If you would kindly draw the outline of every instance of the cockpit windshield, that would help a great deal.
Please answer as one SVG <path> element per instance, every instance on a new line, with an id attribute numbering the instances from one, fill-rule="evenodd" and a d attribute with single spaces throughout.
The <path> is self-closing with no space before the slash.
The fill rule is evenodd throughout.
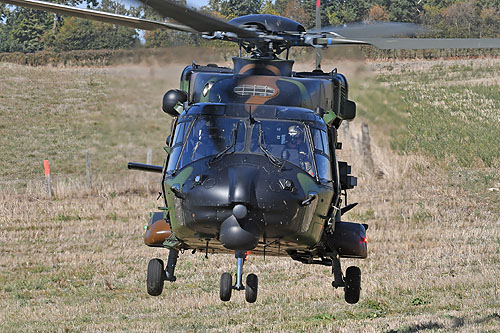
<path id="1" fill-rule="evenodd" d="M 268 158 L 270 162 L 280 168 L 284 166 L 285 161 L 295 165 L 316 178 L 316 172 L 313 161 L 313 155 L 315 156 L 320 178 L 330 179 L 328 148 L 326 132 L 315 128 L 309 129 L 303 122 L 286 120 L 251 120 L 208 115 L 200 115 L 193 121 L 182 121 L 177 124 L 171 150 L 167 171 L 171 173 L 195 161 L 209 157 L 209 162 L 214 162 L 228 154 L 242 152 L 264 155 Z M 245 143 L 247 130 L 251 131 L 250 142 Z M 310 132 L 314 140 L 310 143 Z M 314 154 L 311 150 L 314 146 Z"/>
<path id="2" fill-rule="evenodd" d="M 314 177 L 314 171 L 307 137 L 304 125 L 301 123 L 289 121 L 267 121 L 262 120 L 257 123 L 253 130 L 252 135 L 251 152 L 262 153 L 271 155 L 270 159 L 277 158 L 291 163 L 301 168 Z"/>
<path id="3" fill-rule="evenodd" d="M 195 122 L 189 134 L 185 139 L 185 146 L 182 155 L 179 167 L 183 167 L 191 162 L 210 156 L 216 156 L 223 152 L 229 153 L 242 150 L 244 146 L 244 124 L 241 120 L 221 117 L 209 116 L 200 116 Z"/>

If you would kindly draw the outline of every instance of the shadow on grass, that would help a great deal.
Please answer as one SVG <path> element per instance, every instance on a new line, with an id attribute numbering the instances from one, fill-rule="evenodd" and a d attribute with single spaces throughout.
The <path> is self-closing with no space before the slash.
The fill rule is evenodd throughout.
<path id="1" fill-rule="evenodd" d="M 499 321 L 500 321 L 500 314 L 496 313 L 491 314 L 483 318 L 476 320 L 476 323 L 480 324 L 483 323 L 494 320 Z"/>
<path id="2" fill-rule="evenodd" d="M 387 331 L 387 333 L 412 333 L 427 330 L 439 329 L 446 328 L 443 324 L 431 321 L 430 322 L 417 324 L 410 326 L 403 327 L 399 329 Z M 451 329 L 459 328 L 464 326 L 465 322 L 464 318 L 450 316 L 448 317 L 452 320 Z M 488 321 L 494 319 L 500 319 L 497 313 L 495 313 L 482 319 L 477 321 L 478 323 Z"/>
<path id="3" fill-rule="evenodd" d="M 444 325 L 441 324 L 436 322 L 429 321 L 429 322 L 405 327 L 395 330 L 391 330 L 386 332 L 389 333 L 411 333 L 420 331 L 424 330 L 439 329 L 444 328 Z"/>

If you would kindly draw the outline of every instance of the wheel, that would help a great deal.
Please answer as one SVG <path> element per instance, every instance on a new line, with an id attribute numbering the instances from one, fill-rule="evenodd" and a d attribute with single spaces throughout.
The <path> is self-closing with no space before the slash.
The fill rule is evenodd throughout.
<path id="1" fill-rule="evenodd" d="M 156 258 L 150 260 L 148 265 L 147 274 L 147 291 L 149 295 L 154 296 L 159 296 L 162 292 L 163 287 L 165 278 L 164 264 L 161 259 Z"/>
<path id="2" fill-rule="evenodd" d="M 361 281 L 361 271 L 359 267 L 355 266 L 351 266 L 346 269 L 345 284 L 344 290 L 345 292 L 345 301 L 350 304 L 354 304 L 358 302 L 360 297 Z"/>
<path id="3" fill-rule="evenodd" d="M 258 277 L 254 274 L 249 274 L 246 279 L 245 296 L 246 301 L 249 303 L 253 303 L 255 302 L 257 298 L 258 288 Z"/>
<path id="4" fill-rule="evenodd" d="M 220 299 L 223 301 L 229 301 L 231 297 L 232 289 L 232 276 L 231 274 L 226 272 L 222 274 L 220 282 Z"/>

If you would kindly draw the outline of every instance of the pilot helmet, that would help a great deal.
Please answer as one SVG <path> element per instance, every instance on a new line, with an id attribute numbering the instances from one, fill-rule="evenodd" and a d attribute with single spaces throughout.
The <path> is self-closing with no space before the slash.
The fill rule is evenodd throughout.
<path id="1" fill-rule="evenodd" d="M 293 125 L 288 128 L 287 141 L 293 144 L 301 143 L 303 140 L 303 130 L 297 125 Z"/>

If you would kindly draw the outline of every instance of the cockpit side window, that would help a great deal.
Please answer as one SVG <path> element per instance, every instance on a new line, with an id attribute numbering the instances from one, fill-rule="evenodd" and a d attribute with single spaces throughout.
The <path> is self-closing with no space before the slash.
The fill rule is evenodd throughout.
<path id="1" fill-rule="evenodd" d="M 175 129 L 174 137 L 172 143 L 172 150 L 169 159 L 167 170 L 170 173 L 174 171 L 178 161 L 180 154 L 182 150 L 184 139 L 191 123 L 190 121 L 186 122 L 178 123 Z"/>
<path id="2" fill-rule="evenodd" d="M 315 150 L 321 152 L 326 156 L 329 157 L 330 153 L 329 150 L 328 137 L 326 131 L 312 127 L 310 127 L 310 129 L 313 140 Z"/>
<path id="3" fill-rule="evenodd" d="M 330 158 L 330 154 L 328 141 L 328 137 L 326 131 L 312 127 L 310 127 L 311 135 L 313 139 L 314 147 L 314 155 L 319 178 L 330 181 L 332 178 Z"/>
<path id="4" fill-rule="evenodd" d="M 179 144 L 183 142 L 185 135 L 189 127 L 190 122 L 183 122 L 178 125 L 174 136 L 173 145 Z"/>

